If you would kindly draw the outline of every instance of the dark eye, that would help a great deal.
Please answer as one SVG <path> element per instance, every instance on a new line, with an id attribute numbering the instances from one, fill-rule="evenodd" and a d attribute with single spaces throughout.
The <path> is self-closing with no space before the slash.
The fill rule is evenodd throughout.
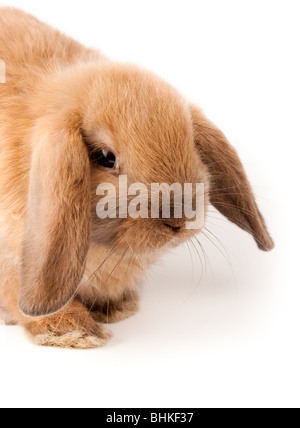
<path id="1" fill-rule="evenodd" d="M 104 149 L 103 149 L 99 151 L 94 155 L 95 162 L 98 163 L 96 164 L 104 168 L 113 169 L 116 167 L 116 157 L 113 153 L 108 151 Z"/>

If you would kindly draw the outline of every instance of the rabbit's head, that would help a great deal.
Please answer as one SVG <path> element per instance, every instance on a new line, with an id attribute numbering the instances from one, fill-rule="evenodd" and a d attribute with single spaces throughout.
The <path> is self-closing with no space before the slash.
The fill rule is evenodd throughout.
<path id="1" fill-rule="evenodd" d="M 83 275 L 88 251 L 91 242 L 107 247 L 108 251 L 140 257 L 180 244 L 198 232 L 204 222 L 207 206 L 210 201 L 223 215 L 253 235 L 260 249 L 271 250 L 273 244 L 257 206 L 240 160 L 222 133 L 204 117 L 200 110 L 192 106 L 169 85 L 151 73 L 131 66 L 108 63 L 104 66 L 80 68 L 59 74 L 51 83 L 39 88 L 31 106 L 38 116 L 31 134 L 32 160 L 27 208 L 27 225 L 24 239 L 20 307 L 26 315 L 41 316 L 56 312 L 69 302 L 74 295 Z M 169 202 L 169 216 L 163 215 L 163 194 L 151 185 L 163 183 L 168 185 L 179 184 L 183 191 L 185 184 L 192 184 L 191 208 L 198 208 L 196 185 L 202 183 L 201 214 L 199 229 L 189 228 L 192 219 L 186 215 L 184 191 L 178 200 L 171 191 Z M 121 185 L 126 177 L 128 205 L 124 207 Z M 158 215 L 153 217 L 153 199 L 156 195 Z M 128 187 L 141 184 L 136 194 L 128 192 Z M 110 215 L 106 219 L 105 210 L 99 216 L 99 203 Z M 141 214 L 134 216 L 128 215 L 131 207 Z M 174 213 L 178 207 L 183 208 L 181 217 Z M 101 187 L 105 183 L 106 193 Z"/>

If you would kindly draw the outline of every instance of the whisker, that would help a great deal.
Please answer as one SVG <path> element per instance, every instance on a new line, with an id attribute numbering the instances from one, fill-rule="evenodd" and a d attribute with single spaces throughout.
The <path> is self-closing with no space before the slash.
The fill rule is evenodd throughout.
<path id="1" fill-rule="evenodd" d="M 113 274 L 118 267 L 124 259 L 125 257 L 128 252 L 128 248 L 127 248 L 122 257 L 121 256 L 119 260 L 109 275 L 106 279 L 103 284 L 106 284 L 108 280 Z"/>
<path id="2" fill-rule="evenodd" d="M 195 236 L 194 238 L 202 250 L 203 254 L 205 258 L 205 263 L 207 262 L 208 267 L 209 265 L 210 273 L 212 278 L 213 284 L 213 291 L 215 294 L 215 288 L 216 284 L 215 283 L 215 279 L 213 267 L 209 257 L 206 250 L 205 250 L 204 246 L 201 242 L 200 240 L 200 236 Z M 207 270 L 206 271 L 207 273 Z"/>
<path id="3" fill-rule="evenodd" d="M 217 246 L 215 242 L 206 235 L 204 231 L 203 234 L 219 251 L 220 251 L 227 263 L 230 269 L 230 271 L 232 275 L 235 282 L 236 283 L 237 282 L 236 275 L 234 271 L 233 266 L 231 260 L 231 258 L 227 249 L 221 240 L 210 230 L 206 227 L 205 228 L 205 229 L 221 246 L 223 250 L 223 251 Z M 224 253 L 225 251 L 225 255 Z"/>
<path id="4" fill-rule="evenodd" d="M 216 235 L 211 232 L 206 226 L 204 229 L 213 236 L 214 239 L 221 245 L 222 249 L 220 249 L 216 243 L 208 236 L 206 235 L 204 231 L 202 231 L 203 235 L 220 251 L 226 261 L 226 262 L 230 264 L 230 257 L 227 250 L 224 245 L 220 239 L 216 237 Z"/>
<path id="5" fill-rule="evenodd" d="M 204 248 L 204 247 L 201 242 L 197 235 L 196 235 L 192 238 L 195 239 L 197 244 L 198 244 L 201 249 L 204 259 L 204 266 L 205 268 L 204 273 L 206 276 L 207 272 L 207 264 L 208 256 Z"/>
<path id="6" fill-rule="evenodd" d="M 189 245 L 189 241 L 186 241 L 186 246 L 188 249 L 191 261 L 192 267 L 192 286 L 194 283 L 194 273 L 195 275 L 194 261 L 192 255 L 191 249 Z"/>
<path id="7" fill-rule="evenodd" d="M 201 265 L 201 273 L 200 277 L 196 286 L 196 288 L 197 290 L 199 286 L 202 281 L 204 274 L 204 267 L 202 258 L 200 253 L 198 249 L 193 240 L 192 238 L 190 241 L 195 251 L 197 256 L 200 261 Z"/>

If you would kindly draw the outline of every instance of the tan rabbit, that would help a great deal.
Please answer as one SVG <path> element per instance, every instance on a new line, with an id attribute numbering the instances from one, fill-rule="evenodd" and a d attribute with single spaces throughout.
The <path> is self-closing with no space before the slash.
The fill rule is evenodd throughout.
<path id="1" fill-rule="evenodd" d="M 273 249 L 273 243 L 257 206 L 240 160 L 222 133 L 196 107 L 191 105 L 168 84 L 151 73 L 134 66 L 111 62 L 98 53 L 83 46 L 19 10 L 0 7 L 0 59 L 6 63 L 6 83 L 0 86 L 0 306 L 4 307 L 7 322 L 21 324 L 34 342 L 41 345 L 80 348 L 91 348 L 103 345 L 111 335 L 98 323 L 118 321 L 135 313 L 138 307 L 137 288 L 147 267 L 171 247 L 191 238 L 198 231 L 186 229 L 187 218 L 121 218 L 100 220 L 96 213 L 98 185 L 103 182 L 118 185 L 119 175 L 126 175 L 129 183 L 205 183 L 205 210 L 210 202 L 231 221 L 253 235 L 260 249 L 267 251 Z"/>

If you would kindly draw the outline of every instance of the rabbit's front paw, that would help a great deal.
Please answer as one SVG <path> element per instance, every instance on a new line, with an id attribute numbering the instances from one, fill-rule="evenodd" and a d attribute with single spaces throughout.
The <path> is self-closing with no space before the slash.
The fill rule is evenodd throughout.
<path id="1" fill-rule="evenodd" d="M 54 347 L 80 349 L 89 349 L 101 347 L 106 344 L 111 337 L 111 333 L 106 329 L 98 325 L 90 316 L 88 311 L 78 302 L 74 302 L 57 314 L 44 318 L 31 320 L 26 323 L 25 328 L 28 336 L 32 342 L 38 345 Z"/>

